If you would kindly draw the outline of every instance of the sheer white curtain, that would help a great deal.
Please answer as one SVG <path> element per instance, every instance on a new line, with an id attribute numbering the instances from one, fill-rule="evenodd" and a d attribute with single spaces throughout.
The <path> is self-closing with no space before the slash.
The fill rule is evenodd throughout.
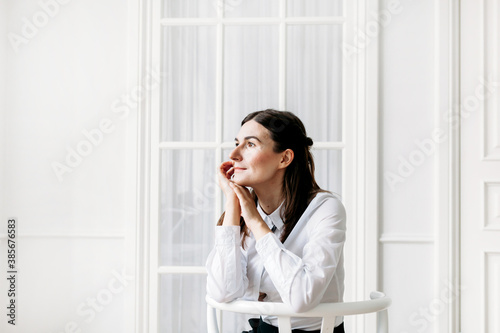
<path id="1" fill-rule="evenodd" d="M 279 17 L 284 2 L 276 0 L 237 0 L 227 1 L 163 0 L 162 18 L 175 20 L 175 24 L 167 24 L 162 27 L 161 55 L 164 78 L 161 96 L 161 141 L 170 143 L 161 152 L 160 183 L 160 266 L 203 266 L 207 255 L 213 245 L 213 233 L 217 215 L 221 213 L 221 207 L 216 205 L 218 188 L 215 181 L 215 167 L 227 157 L 243 117 L 250 112 L 269 108 L 284 109 L 296 113 L 304 122 L 309 135 L 317 142 L 327 143 L 322 149 L 314 149 L 318 182 L 322 188 L 342 194 L 342 148 L 328 147 L 328 143 L 342 142 L 342 60 L 341 47 L 343 28 L 341 23 L 329 22 L 327 18 L 317 22 L 313 22 L 324 17 L 342 16 L 342 1 L 322 0 L 286 0 L 286 16 L 303 19 L 285 23 L 285 30 L 279 27 L 285 21 Z M 160 279 L 159 311 L 161 332 L 206 332 L 205 301 L 205 274 L 163 274 Z M 225 332 L 241 332 L 247 323 L 234 317 L 226 319 Z M 227 20 L 216 20 L 221 7 Z M 217 22 L 222 22 L 223 34 L 217 35 Z"/>

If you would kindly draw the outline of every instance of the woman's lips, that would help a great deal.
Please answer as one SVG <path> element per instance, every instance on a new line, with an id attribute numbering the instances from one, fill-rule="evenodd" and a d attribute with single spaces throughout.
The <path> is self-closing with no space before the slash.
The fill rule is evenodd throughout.
<path id="1" fill-rule="evenodd" d="M 234 172 L 238 172 L 246 170 L 247 169 L 236 167 L 234 168 Z"/>

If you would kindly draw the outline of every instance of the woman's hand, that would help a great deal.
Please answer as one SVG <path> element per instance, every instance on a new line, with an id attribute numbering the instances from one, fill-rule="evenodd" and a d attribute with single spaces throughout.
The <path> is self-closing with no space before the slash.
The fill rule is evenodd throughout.
<path id="1" fill-rule="evenodd" d="M 244 219 L 247 226 L 252 232 L 256 240 L 258 240 L 263 236 L 271 231 L 260 215 L 255 204 L 255 202 L 249 190 L 245 187 L 237 184 L 233 182 L 229 182 L 229 186 L 233 189 L 239 201 L 241 215 Z"/>
<path id="2" fill-rule="evenodd" d="M 224 215 L 223 225 L 228 226 L 239 226 L 241 213 L 239 200 L 233 189 L 229 184 L 233 182 L 230 179 L 234 172 L 233 161 L 226 161 L 221 164 L 219 168 L 218 177 L 218 183 L 224 194 L 226 198 L 225 217 Z"/>
<path id="3" fill-rule="evenodd" d="M 219 166 L 218 181 L 219 186 L 225 195 L 227 200 L 233 201 L 237 201 L 237 197 L 230 185 L 232 175 L 234 174 L 233 161 L 225 161 Z"/>

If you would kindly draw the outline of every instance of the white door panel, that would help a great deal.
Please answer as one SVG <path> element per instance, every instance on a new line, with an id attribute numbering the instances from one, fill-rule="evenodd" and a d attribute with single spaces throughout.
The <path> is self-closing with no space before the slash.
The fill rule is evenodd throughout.
<path id="1" fill-rule="evenodd" d="M 461 332 L 500 332 L 500 257 L 500 122 L 498 73 L 499 57 L 499 28 L 500 6 L 497 1 L 489 0 L 482 2 L 469 0 L 462 2 L 461 27 L 461 105 L 460 109 L 461 129 L 461 315 Z"/>

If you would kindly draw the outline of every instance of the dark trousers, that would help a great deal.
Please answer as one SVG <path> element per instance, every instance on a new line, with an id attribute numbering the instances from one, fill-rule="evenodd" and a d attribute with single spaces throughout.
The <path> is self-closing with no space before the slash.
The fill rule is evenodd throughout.
<path id="1" fill-rule="evenodd" d="M 255 318 L 251 318 L 249 322 L 253 330 L 242 332 L 243 333 L 279 333 L 278 328 L 269 324 L 268 324 L 261 319 Z M 291 333 L 320 333 L 320 330 L 311 331 L 307 331 L 298 329 L 294 329 Z M 344 333 L 344 324 L 342 323 L 334 329 L 333 333 Z"/>

